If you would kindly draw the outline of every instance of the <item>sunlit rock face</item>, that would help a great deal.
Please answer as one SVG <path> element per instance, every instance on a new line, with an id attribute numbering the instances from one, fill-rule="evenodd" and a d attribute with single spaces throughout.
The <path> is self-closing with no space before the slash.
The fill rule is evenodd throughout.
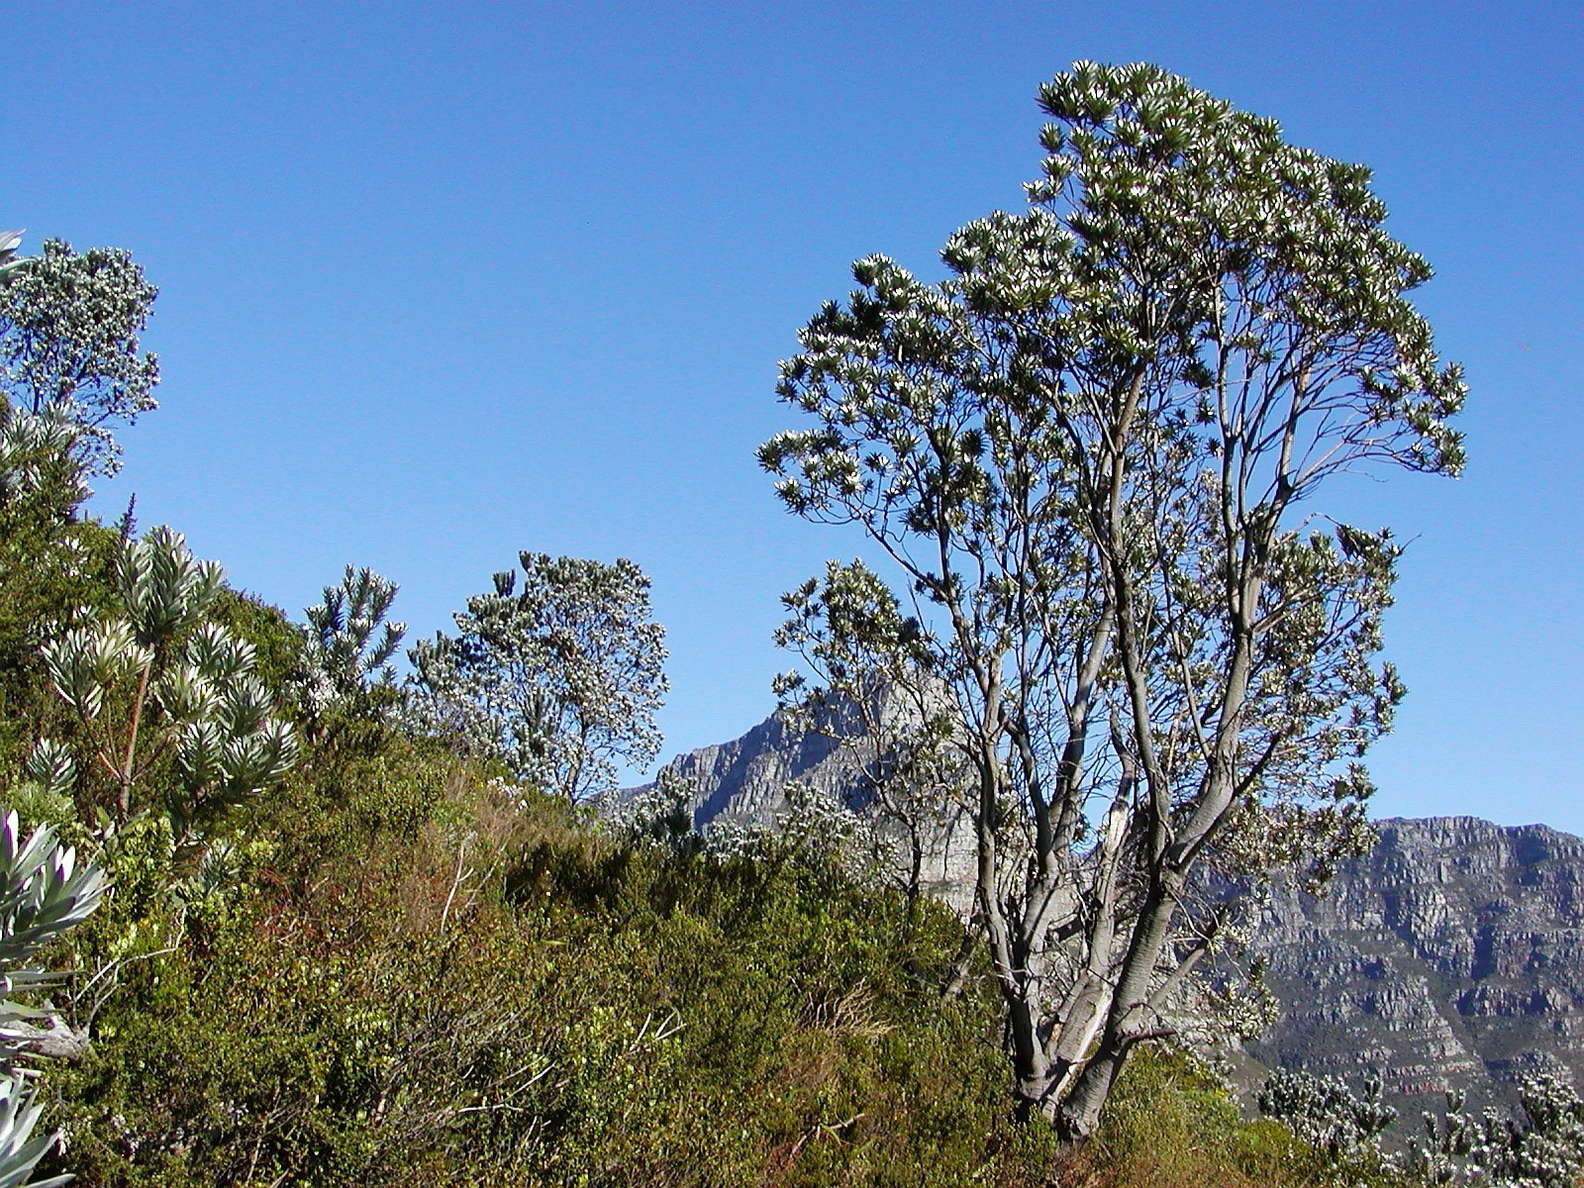
<path id="1" fill-rule="evenodd" d="M 851 780 L 852 772 L 833 739 L 817 733 L 792 729 L 778 712 L 737 739 L 678 755 L 670 765 L 697 793 L 693 801 L 695 828 L 704 828 L 718 821 L 731 821 L 746 825 L 771 826 L 788 807 L 784 789 L 787 782 L 800 782 L 840 795 Z"/>
<path id="2" fill-rule="evenodd" d="M 1367 1066 L 1380 1071 L 1390 1091 L 1412 1110 L 1435 1106 L 1444 1088 L 1467 1085 L 1475 1099 L 1510 1099 L 1510 1086 L 1523 1074 L 1549 1067 L 1584 1082 L 1584 841 L 1542 826 L 1501 827 L 1473 817 L 1380 821 L 1378 843 L 1368 855 L 1343 865 L 1324 897 L 1279 889 L 1257 930 L 1258 950 L 1269 963 L 1268 981 L 1283 1005 L 1281 1019 L 1250 1051 L 1266 1064 L 1301 1065 L 1314 1071 L 1353 1076 Z"/>
<path id="3" fill-rule="evenodd" d="M 1379 841 L 1368 855 L 1343 864 L 1323 897 L 1278 887 L 1252 932 L 1282 1009 L 1277 1023 L 1247 1051 L 1262 1066 L 1291 1065 L 1360 1082 L 1368 1070 L 1378 1071 L 1411 1130 L 1421 1109 L 1439 1107 L 1444 1088 L 1464 1086 L 1473 1105 L 1515 1102 L 1511 1088 L 1522 1075 L 1548 1067 L 1567 1073 L 1584 1089 L 1584 840 L 1541 826 L 1501 827 L 1473 817 L 1379 821 Z M 692 786 L 695 826 L 724 821 L 770 826 L 787 808 L 783 786 L 794 779 L 843 796 L 860 813 L 868 808 L 853 790 L 852 762 L 824 736 L 791 730 L 778 715 L 731 742 L 690 752 L 673 761 Z M 930 849 L 924 883 L 961 911 L 972 902 L 973 844 L 967 821 L 959 819 Z"/>

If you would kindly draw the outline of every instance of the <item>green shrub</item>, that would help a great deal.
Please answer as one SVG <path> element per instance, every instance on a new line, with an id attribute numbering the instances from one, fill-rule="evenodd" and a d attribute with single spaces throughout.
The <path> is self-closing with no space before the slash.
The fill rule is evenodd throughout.
<path id="1" fill-rule="evenodd" d="M 1206 1185 L 1228 1188 L 1323 1188 L 1344 1183 L 1352 1188 L 1405 1188 L 1407 1181 L 1377 1160 L 1358 1159 L 1341 1165 L 1298 1138 L 1285 1127 L 1271 1120 L 1245 1121 L 1235 1101 L 1216 1078 L 1190 1058 L 1167 1049 L 1146 1048 L 1131 1057 L 1097 1137 L 1081 1158 L 1078 1170 L 1097 1188 L 1201 1188 Z"/>

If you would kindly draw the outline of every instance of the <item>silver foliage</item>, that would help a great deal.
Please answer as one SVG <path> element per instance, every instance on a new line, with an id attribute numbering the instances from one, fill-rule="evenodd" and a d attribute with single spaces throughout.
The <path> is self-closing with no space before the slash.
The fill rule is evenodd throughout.
<path id="1" fill-rule="evenodd" d="M 161 526 L 142 539 L 123 541 L 114 567 L 126 614 L 67 630 L 44 647 L 46 670 L 55 692 L 79 718 L 96 764 L 115 782 L 114 818 L 124 823 L 132 809 L 132 790 L 158 760 L 171 757 L 182 793 L 166 805 L 179 834 L 186 834 L 204 821 L 281 778 L 295 764 L 299 746 L 290 725 L 275 715 L 272 696 L 253 673 L 253 648 L 205 618 L 224 585 L 219 564 L 195 560 L 181 535 Z M 46 739 L 30 761 L 35 766 L 54 764 L 62 748 Z M 130 699 L 130 721 L 106 712 L 106 705 L 117 695 Z"/>
<path id="2" fill-rule="evenodd" d="M 465 611 L 453 615 L 458 632 L 418 643 L 409 653 L 415 668 L 413 712 L 433 730 L 448 737 L 469 752 L 502 762 L 514 778 L 579 803 L 615 787 L 617 759 L 640 767 L 655 758 L 662 738 L 653 718 L 666 693 L 664 629 L 651 618 L 648 577 L 629 559 L 612 563 L 526 552 L 519 556 L 525 581 L 519 592 L 516 572 L 497 573 L 493 592 L 469 598 Z"/>
<path id="3" fill-rule="evenodd" d="M 58 1039 L 59 1021 L 47 1018 L 45 1011 L 16 1002 L 10 994 L 45 989 L 57 977 L 33 961 L 39 951 L 96 910 L 107 889 L 103 872 L 91 864 L 78 865 L 74 848 L 61 846 L 50 829 L 42 825 L 22 841 L 17 813 L 11 811 L 0 825 L 0 982 L 7 997 L 0 1001 L 0 1188 L 28 1183 L 28 1176 L 58 1136 L 32 1137 L 43 1108 L 34 1101 L 34 1088 L 17 1062 L 48 1048 L 42 1041 Z M 60 1177 L 34 1185 L 63 1184 L 69 1177 Z M 74 1047 L 83 1040 L 66 1029 Z M 49 1028 L 38 1027 L 39 1019 L 48 1019 Z"/>
<path id="4" fill-rule="evenodd" d="M 1584 1100 L 1570 1084 L 1551 1073 L 1525 1079 L 1520 1086 L 1520 1101 L 1526 1119 L 1520 1120 L 1489 1107 L 1477 1116 L 1463 1111 L 1463 1094 L 1449 1091 L 1443 1117 L 1425 1114 L 1426 1141 L 1413 1146 L 1405 1163 L 1408 1170 L 1433 1185 L 1475 1186 L 1479 1188 L 1574 1188 L 1584 1170 Z"/>
<path id="5" fill-rule="evenodd" d="M 1335 1078 L 1321 1078 L 1298 1070 L 1278 1069 L 1269 1076 L 1256 1097 L 1260 1113 L 1283 1122 L 1302 1140 L 1326 1153 L 1333 1161 L 1381 1155 L 1381 1136 L 1396 1117 L 1396 1111 L 1381 1102 L 1383 1084 L 1379 1076 L 1370 1075 L 1361 1094 L 1356 1094 L 1343 1082 Z"/>
<path id="6" fill-rule="evenodd" d="M 1425 1139 L 1412 1141 L 1403 1155 L 1385 1156 L 1381 1141 L 1397 1112 L 1381 1103 L 1381 1079 L 1371 1075 L 1360 1095 L 1336 1078 L 1320 1078 L 1300 1071 L 1278 1070 L 1267 1079 L 1256 1100 L 1261 1113 L 1281 1121 L 1299 1138 L 1325 1154 L 1338 1175 L 1345 1178 L 1350 1164 L 1391 1168 L 1427 1184 L 1471 1188 L 1573 1188 L 1584 1171 L 1584 1100 L 1570 1084 L 1551 1073 L 1525 1079 L 1520 1086 L 1522 1120 L 1489 1107 L 1477 1115 L 1464 1111 L 1464 1093 L 1449 1090 L 1442 1115 L 1424 1114 Z"/>
<path id="7" fill-rule="evenodd" d="M 800 332 L 801 351 L 782 363 L 778 395 L 806 419 L 762 445 L 759 458 L 794 515 L 862 530 L 878 565 L 840 565 L 788 597 L 793 644 L 831 694 L 864 704 L 868 673 L 946 692 L 948 769 L 972 774 L 953 789 L 977 829 L 979 915 L 1005 1003 L 1017 1098 L 1077 1139 L 1091 1134 L 1130 1050 L 1177 1031 L 1168 1004 L 1222 945 L 1239 912 L 1234 899 L 1194 894 L 1196 874 L 1248 882 L 1281 865 L 1315 870 L 1357 846 L 1370 783 L 1359 758 L 1388 725 L 1402 685 L 1375 657 L 1400 549 L 1391 535 L 1331 522 L 1317 500 L 1336 474 L 1378 466 L 1455 475 L 1464 463 L 1460 436 L 1448 425 L 1467 393 L 1459 368 L 1439 362 L 1430 329 L 1407 295 L 1431 276 L 1427 263 L 1387 236 L 1367 170 L 1286 143 L 1276 122 L 1243 112 L 1146 62 L 1114 68 L 1081 61 L 1042 88 L 1044 168 L 1025 214 L 995 213 L 964 226 L 944 246 L 945 279 L 927 283 L 884 255 L 858 260 L 848 300 L 827 302 Z"/>
<path id="8" fill-rule="evenodd" d="M 37 492 L 52 473 L 64 473 L 70 489 L 63 493 L 67 503 L 74 506 L 87 498 L 90 492 L 80 467 L 71 464 L 61 468 L 60 461 L 70 454 L 80 434 L 78 427 L 61 409 L 51 407 L 39 414 L 14 406 L 9 399 L 0 396 L 0 506 Z"/>
<path id="9" fill-rule="evenodd" d="M 32 414 L 57 416 L 78 429 L 72 448 L 90 474 L 113 475 L 120 467 L 121 449 L 111 430 L 158 406 L 153 394 L 159 375 L 156 356 L 141 351 L 138 339 L 157 293 L 125 250 L 98 247 L 79 254 L 61 240 L 45 240 L 40 256 L 19 259 L 20 231 L 0 236 L 0 387 L 15 407 Z"/>
<path id="10" fill-rule="evenodd" d="M 366 696 L 370 684 L 394 685 L 395 675 L 390 663 L 405 633 L 406 624 L 386 620 L 399 587 L 368 568 L 355 569 L 347 565 L 340 586 L 325 586 L 320 604 L 305 609 L 306 624 L 301 627 L 304 643 L 302 672 L 297 682 L 298 694 L 310 719 L 316 721 L 335 708 L 352 706 Z"/>

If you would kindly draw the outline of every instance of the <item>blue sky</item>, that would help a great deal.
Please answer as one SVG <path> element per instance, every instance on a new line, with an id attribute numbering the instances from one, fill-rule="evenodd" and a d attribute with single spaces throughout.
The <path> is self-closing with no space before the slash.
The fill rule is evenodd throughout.
<path id="1" fill-rule="evenodd" d="M 1245 108 L 1280 119 L 1292 140 L 1374 167 L 1395 234 L 1438 268 L 1421 301 L 1445 355 L 1468 365 L 1470 469 L 1459 482 L 1405 476 L 1346 494 L 1352 510 L 1411 539 L 1387 643 L 1411 690 L 1394 735 L 1375 752 L 1381 814 L 1466 813 L 1584 830 L 1584 722 L 1578 364 L 1584 349 L 1584 22 L 1574 5 L 1340 3 L 1310 5 L 802 4 L 798 5 L 50 3 L 6 5 L 7 227 L 132 250 L 162 292 L 146 342 L 162 355 L 161 409 L 124 433 L 128 465 L 97 497 L 108 518 L 136 491 L 141 524 L 170 522 L 244 587 L 297 615 L 348 562 L 371 565 L 402 584 L 397 610 L 417 635 L 431 632 L 523 549 L 638 561 L 650 575 L 672 653 L 666 753 L 735 736 L 770 709 L 778 594 L 861 542 L 786 517 L 752 458 L 757 443 L 795 421 L 772 397 L 776 365 L 821 300 L 846 293 L 850 260 L 880 250 L 927 274 L 950 231 L 995 207 L 1015 209 L 1039 162 L 1036 86 L 1075 59 L 1154 60 Z"/>

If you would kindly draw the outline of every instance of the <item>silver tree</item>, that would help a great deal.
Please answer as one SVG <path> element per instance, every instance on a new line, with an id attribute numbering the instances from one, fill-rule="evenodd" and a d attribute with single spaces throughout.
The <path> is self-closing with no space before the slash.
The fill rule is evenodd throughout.
<path id="1" fill-rule="evenodd" d="M 1463 462 L 1459 437 L 1445 423 L 1465 397 L 1459 371 L 1438 364 L 1428 326 L 1404 296 L 1431 275 L 1427 264 L 1386 235 L 1366 171 L 1285 143 L 1275 122 L 1243 113 L 1155 67 L 1080 64 L 1043 87 L 1045 167 L 1025 214 L 996 213 L 962 228 L 943 249 L 948 279 L 926 284 L 883 256 L 860 260 L 848 304 L 828 303 L 800 334 L 803 351 L 783 364 L 779 395 L 816 424 L 777 435 L 759 453 L 789 510 L 813 521 L 857 525 L 877 548 L 897 597 L 861 615 L 827 601 L 816 628 L 863 664 L 909 673 L 943 691 L 977 836 L 977 901 L 1004 1005 L 1018 1098 L 1076 1139 L 1089 1134 L 1130 1050 L 1173 1031 L 1167 1003 L 1223 935 L 1235 905 L 1195 892 L 1191 872 L 1210 866 L 1245 881 L 1280 863 L 1319 862 L 1357 842 L 1370 785 L 1357 757 L 1386 726 L 1402 690 L 1391 668 L 1372 664 L 1399 550 L 1389 535 L 1332 523 L 1315 503 L 1334 475 L 1375 465 L 1454 474 Z M 885 574 L 842 583 L 859 593 Z"/>
<path id="2" fill-rule="evenodd" d="M 138 341 L 157 293 L 127 251 L 100 247 L 79 254 L 61 240 L 46 240 L 39 257 L 17 258 L 22 232 L 0 234 L 0 387 L 14 406 L 35 414 L 52 412 L 75 424 L 80 431 L 73 447 L 91 474 L 114 474 L 120 467 L 120 448 L 111 430 L 116 424 L 130 424 L 157 405 L 153 392 L 159 377 L 156 356 L 142 352 Z"/>
<path id="3" fill-rule="evenodd" d="M 843 771 L 851 802 L 869 814 L 882 864 L 894 872 L 914 911 L 924 888 L 926 866 L 962 812 L 963 791 L 970 778 L 951 743 L 952 723 L 946 688 L 930 678 L 929 660 L 913 624 L 901 614 L 895 594 L 864 566 L 829 563 L 824 581 L 812 579 L 782 598 L 790 617 L 776 630 L 775 643 L 797 653 L 807 670 L 784 673 L 774 683 L 779 703 L 792 725 L 837 739 L 843 747 Z"/>
<path id="4" fill-rule="evenodd" d="M 116 582 L 126 613 L 68 630 L 44 647 L 47 670 L 55 692 L 76 715 L 88 748 L 88 761 L 113 783 L 112 819 L 124 823 L 133 810 L 133 790 L 156 765 L 167 758 L 173 762 L 176 788 L 166 804 L 179 837 L 283 776 L 295 763 L 298 745 L 289 724 L 274 715 L 273 697 L 253 674 L 254 649 L 204 618 L 223 588 L 219 563 L 195 561 L 181 535 L 161 526 L 139 540 L 123 540 L 116 566 Z"/>
<path id="5" fill-rule="evenodd" d="M 519 592 L 514 571 L 496 574 L 494 592 L 469 598 L 466 611 L 454 616 L 459 634 L 422 642 L 411 650 L 420 709 L 436 727 L 475 752 L 501 760 L 517 779 L 559 793 L 574 805 L 615 786 L 616 759 L 643 766 L 654 759 L 662 739 L 653 718 L 666 693 L 664 628 L 651 620 L 648 577 L 629 559 L 612 563 L 526 552 L 520 556 L 525 581 Z"/>
<path id="6" fill-rule="evenodd" d="M 307 622 L 301 629 L 305 645 L 297 688 L 313 734 L 317 735 L 326 716 L 336 709 L 365 705 L 371 686 L 394 687 L 395 675 L 390 663 L 406 630 L 405 624 L 386 620 L 399 587 L 366 567 L 356 570 L 348 564 L 340 586 L 324 588 L 321 603 L 305 610 Z"/>

